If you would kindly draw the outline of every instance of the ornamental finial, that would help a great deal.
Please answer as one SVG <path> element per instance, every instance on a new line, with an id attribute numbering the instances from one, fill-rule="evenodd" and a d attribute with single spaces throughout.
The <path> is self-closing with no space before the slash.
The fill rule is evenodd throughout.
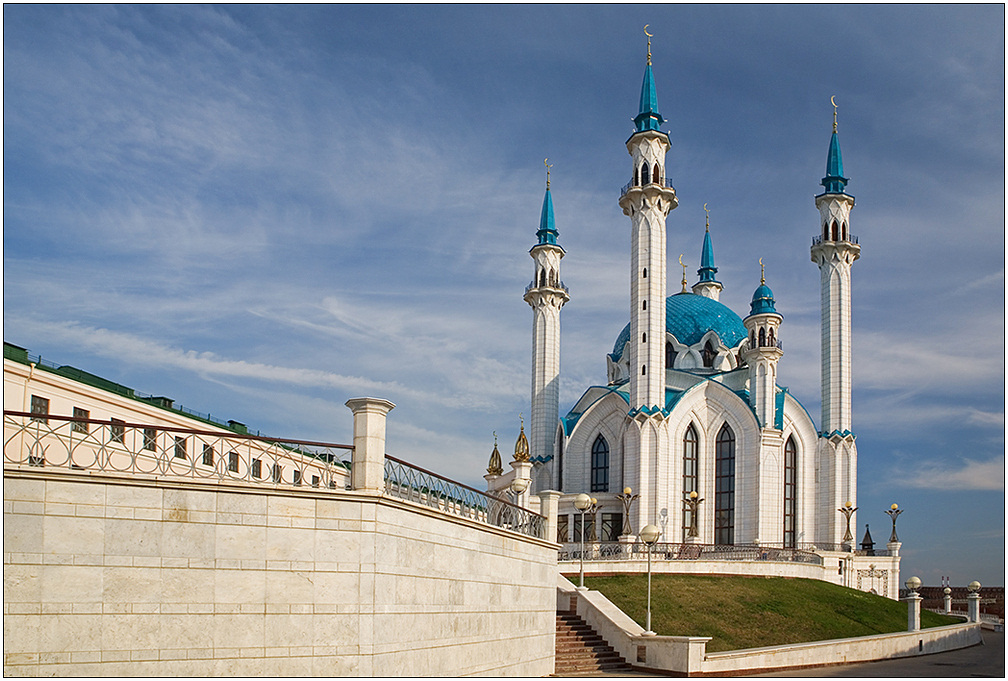
<path id="1" fill-rule="evenodd" d="M 552 164 L 548 164 L 548 157 L 544 159 L 544 164 L 546 167 L 546 189 L 549 190 L 550 188 L 550 169 L 553 167 Z"/>
<path id="2" fill-rule="evenodd" d="M 527 438 L 524 432 L 523 415 L 520 413 L 521 428 L 519 436 L 516 442 L 513 460 L 516 462 L 527 462 L 530 460 L 529 445 Z"/>
<path id="3" fill-rule="evenodd" d="M 644 32 L 648 39 L 647 43 L 648 47 L 647 56 L 647 64 L 651 65 L 652 61 L 651 48 L 651 37 L 653 37 L 653 34 L 648 33 L 647 28 L 648 30 L 649 24 L 644 26 Z"/>
<path id="4" fill-rule="evenodd" d="M 833 127 L 833 132 L 836 133 L 837 131 L 837 106 L 835 102 L 835 95 L 831 97 L 831 102 L 834 108 Z"/>
<path id="5" fill-rule="evenodd" d="M 706 215 L 706 231 L 709 232 L 709 211 L 707 207 L 707 203 L 705 203 L 703 207 L 705 211 Z"/>
<path id="6" fill-rule="evenodd" d="M 683 270 L 682 289 L 681 293 L 687 293 L 687 288 L 686 267 L 683 261 L 683 254 L 680 254 L 679 260 L 679 264 L 682 266 Z"/>
<path id="7" fill-rule="evenodd" d="M 761 267 L 761 285 L 765 285 L 764 266 L 763 261 L 760 257 L 759 262 L 759 263 Z"/>

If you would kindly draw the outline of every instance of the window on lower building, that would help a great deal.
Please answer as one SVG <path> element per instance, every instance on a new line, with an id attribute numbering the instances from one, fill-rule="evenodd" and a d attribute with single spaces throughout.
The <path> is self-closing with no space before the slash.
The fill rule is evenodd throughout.
<path id="1" fill-rule="evenodd" d="M 295 469 L 293 473 L 293 484 L 296 486 L 300 486 L 302 483 L 302 471 Z"/>
<path id="2" fill-rule="evenodd" d="M 237 452 L 231 451 L 228 455 L 228 470 L 231 472 L 238 472 L 239 468 L 239 456 Z"/>
<path id="3" fill-rule="evenodd" d="M 591 460 L 591 482 L 590 487 L 592 492 L 607 492 L 609 485 L 609 447 L 607 442 L 603 436 L 599 433 L 592 447 Z"/>
<path id="4" fill-rule="evenodd" d="M 715 544 L 730 545 L 734 543 L 734 499 L 735 477 L 735 438 L 732 430 L 726 422 L 720 430 L 716 440 L 715 473 Z"/>
<path id="5" fill-rule="evenodd" d="M 312 479 L 312 487 L 317 489 L 320 485 L 320 480 L 319 476 L 313 474 Z"/>
<path id="6" fill-rule="evenodd" d="M 183 436 L 174 436 L 174 458 L 187 459 L 187 438 Z"/>
<path id="7" fill-rule="evenodd" d="M 74 421 L 71 428 L 73 432 L 87 434 L 89 430 L 89 424 L 85 421 Z M 89 411 L 78 407 L 73 407 L 73 415 L 75 419 L 89 419 L 90 417 Z"/>
<path id="8" fill-rule="evenodd" d="M 557 543 L 565 543 L 570 541 L 570 524 L 569 522 L 570 516 L 565 514 L 563 515 L 558 515 L 557 535 L 556 539 Z"/>
<path id="9" fill-rule="evenodd" d="M 215 464 L 215 451 L 213 446 L 204 443 L 203 448 L 202 457 L 202 461 L 203 465 L 213 467 Z"/>
<path id="10" fill-rule="evenodd" d="M 575 516 L 573 541 L 580 542 L 582 535 L 582 522 L 584 533 L 584 541 L 589 542 L 596 541 L 596 536 L 594 524 L 595 522 L 594 514 L 586 513 L 583 514 L 579 513 Z"/>
<path id="11" fill-rule="evenodd" d="M 621 536 L 623 525 L 623 513 L 603 513 L 601 518 L 600 537 L 600 541 L 613 542 L 618 541 L 620 534 Z"/>
<path id="12" fill-rule="evenodd" d="M 789 548 L 795 548 L 796 544 L 797 491 L 797 447 L 793 437 L 789 437 L 785 445 L 784 466 L 784 504 L 783 531 L 784 547 Z"/>
<path id="13" fill-rule="evenodd" d="M 48 398 L 32 395 L 31 398 L 31 420 L 44 423 L 48 423 L 49 406 L 50 402 Z"/>
<path id="14" fill-rule="evenodd" d="M 154 451 L 156 450 L 156 443 L 157 433 L 156 429 L 144 427 L 143 432 L 143 449 Z"/>
<path id="15" fill-rule="evenodd" d="M 693 491 L 699 492 L 698 487 L 698 458 L 699 444 L 697 432 L 693 424 L 689 425 L 683 439 L 683 479 L 682 490 L 685 498 Z M 687 538 L 693 520 L 692 513 L 688 508 L 684 508 L 683 517 L 683 541 Z"/>
<path id="16" fill-rule="evenodd" d="M 282 482 L 282 466 L 278 464 L 274 464 L 272 467 L 272 479 L 273 483 L 278 483 Z"/>
<path id="17" fill-rule="evenodd" d="M 262 477 L 262 470 L 261 459 L 253 459 L 251 467 L 252 477 L 259 479 Z"/>
<path id="18" fill-rule="evenodd" d="M 125 434 L 125 422 L 115 418 L 110 418 L 110 441 L 114 443 L 124 444 Z"/>

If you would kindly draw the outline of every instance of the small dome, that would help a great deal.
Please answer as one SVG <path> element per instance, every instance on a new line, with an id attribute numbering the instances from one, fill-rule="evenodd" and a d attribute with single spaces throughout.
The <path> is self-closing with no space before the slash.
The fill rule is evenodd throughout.
<path id="1" fill-rule="evenodd" d="M 748 336 L 740 317 L 725 305 L 713 299 L 691 293 L 680 293 L 666 298 L 666 332 L 672 334 L 682 345 L 691 346 L 697 344 L 709 330 L 715 331 L 723 344 L 732 349 Z M 617 339 L 611 357 L 615 362 L 621 359 L 624 347 L 630 338 L 630 325 L 628 324 Z"/>
<path id="2" fill-rule="evenodd" d="M 752 298 L 750 315 L 769 313 L 776 314 L 775 303 L 772 290 L 763 282 L 755 291 Z"/>

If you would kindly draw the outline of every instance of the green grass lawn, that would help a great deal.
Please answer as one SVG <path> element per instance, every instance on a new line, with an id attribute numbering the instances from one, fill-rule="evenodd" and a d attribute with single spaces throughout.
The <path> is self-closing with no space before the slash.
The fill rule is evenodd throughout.
<path id="1" fill-rule="evenodd" d="M 662 574 L 652 576 L 652 629 L 660 635 L 710 636 L 706 651 L 712 652 L 905 631 L 907 623 L 906 603 L 816 580 L 806 579 Z M 585 578 L 585 586 L 600 592 L 643 627 L 646 619 L 646 574 Z M 960 619 L 923 611 L 920 624 L 924 628 L 959 623 Z"/>

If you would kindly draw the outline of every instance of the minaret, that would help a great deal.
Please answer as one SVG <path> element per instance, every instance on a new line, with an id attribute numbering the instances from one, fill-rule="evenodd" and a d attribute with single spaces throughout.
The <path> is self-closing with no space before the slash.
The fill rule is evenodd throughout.
<path id="1" fill-rule="evenodd" d="M 849 230 L 849 217 L 855 198 L 845 192 L 846 183 L 837 131 L 836 101 L 832 100 L 834 107 L 833 131 L 827 159 L 826 174 L 821 183 L 825 191 L 814 199 L 820 213 L 819 234 L 812 239 L 811 258 L 819 267 L 821 278 L 821 376 L 822 406 L 821 433 L 818 448 L 819 492 L 818 515 L 819 536 L 814 541 L 840 544 L 846 524 L 837 511 L 849 502 L 856 507 L 857 454 L 854 435 L 851 431 L 851 265 L 859 258 L 860 246 Z"/>
<path id="2" fill-rule="evenodd" d="M 716 279 L 717 268 L 714 264 L 714 256 L 712 243 L 709 230 L 709 213 L 706 202 L 704 208 L 706 215 L 706 228 L 701 257 L 701 266 L 698 271 L 699 281 L 692 288 L 693 293 L 718 301 L 722 286 Z"/>
<path id="3" fill-rule="evenodd" d="M 762 259 L 760 259 L 761 269 L 761 283 L 752 296 L 750 315 L 745 318 L 743 322 L 749 334 L 749 342 L 744 358 L 749 368 L 749 401 L 756 414 L 761 429 L 776 429 L 775 418 L 777 364 L 783 353 L 778 336 L 782 316 L 776 312 L 773 294 L 765 282 Z"/>
<path id="4" fill-rule="evenodd" d="M 649 412 L 664 407 L 665 372 L 664 364 L 666 320 L 666 242 L 665 221 L 669 212 L 677 206 L 676 194 L 666 176 L 665 157 L 671 146 L 668 135 L 659 129 L 664 120 L 658 111 L 657 97 L 651 63 L 650 38 L 649 34 L 647 62 L 641 91 L 639 113 L 634 119 L 635 131 L 625 144 L 633 161 L 632 180 L 625 186 L 618 203 L 632 223 L 631 252 L 631 276 L 630 410 L 644 409 Z"/>
<path id="5" fill-rule="evenodd" d="M 843 175 L 843 166 L 837 132 L 836 109 L 834 104 L 834 121 L 826 168 L 826 175 L 821 182 L 826 191 L 815 198 L 816 207 L 820 210 L 820 235 L 814 238 L 810 258 L 819 266 L 821 274 L 821 345 L 822 433 L 826 435 L 836 432 L 849 433 L 851 429 L 851 264 L 859 258 L 860 248 L 855 237 L 850 236 L 849 215 L 854 203 L 854 197 L 844 192 L 848 180 Z"/>
<path id="6" fill-rule="evenodd" d="M 559 415 L 560 327 L 560 310 L 569 299 L 568 291 L 560 279 L 560 262 L 566 252 L 557 243 L 557 233 L 550 190 L 549 170 L 551 166 L 547 164 L 546 191 L 542 207 L 537 244 L 531 248 L 530 254 L 535 263 L 534 278 L 525 291 L 524 300 L 533 308 L 532 381 L 530 427 L 531 434 L 530 451 L 532 461 L 541 461 L 552 454 Z M 554 470 L 554 481 L 561 472 Z"/>

